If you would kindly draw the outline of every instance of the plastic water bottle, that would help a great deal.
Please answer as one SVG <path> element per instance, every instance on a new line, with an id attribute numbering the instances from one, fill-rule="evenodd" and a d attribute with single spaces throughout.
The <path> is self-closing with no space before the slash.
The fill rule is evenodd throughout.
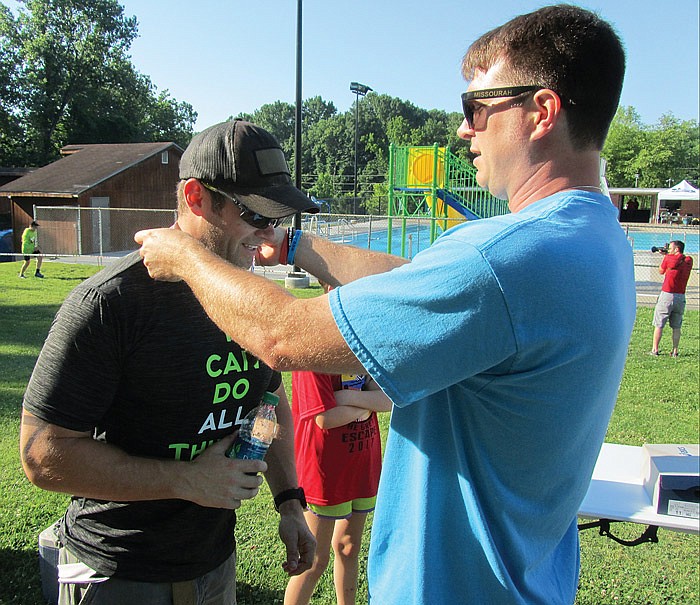
<path id="1" fill-rule="evenodd" d="M 279 397 L 272 393 L 266 392 L 263 397 L 261 403 L 247 414 L 243 420 L 236 439 L 225 455 L 231 458 L 262 460 L 273 440 L 277 434 L 278 426 L 276 414 L 276 407 L 279 401 Z"/>

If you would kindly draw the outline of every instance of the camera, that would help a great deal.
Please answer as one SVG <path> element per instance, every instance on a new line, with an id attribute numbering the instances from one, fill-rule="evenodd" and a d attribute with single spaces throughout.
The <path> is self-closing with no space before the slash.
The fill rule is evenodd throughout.
<path id="1" fill-rule="evenodd" d="M 662 247 L 651 246 L 651 251 L 652 253 L 656 253 L 658 252 L 664 255 L 668 253 L 668 248 L 669 244 L 667 243 Z"/>

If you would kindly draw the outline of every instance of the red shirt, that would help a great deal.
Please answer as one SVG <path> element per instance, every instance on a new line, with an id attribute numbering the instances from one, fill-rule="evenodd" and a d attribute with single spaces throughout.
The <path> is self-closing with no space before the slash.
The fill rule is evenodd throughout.
<path id="1" fill-rule="evenodd" d="M 299 483 L 304 489 L 307 501 L 320 506 L 332 506 L 358 498 L 376 497 L 381 469 L 381 443 L 376 413 L 372 413 L 368 419 L 327 430 L 322 429 L 315 423 L 315 416 L 336 407 L 334 392 L 342 389 L 341 376 L 304 372 L 292 372 L 292 413 L 294 421 L 295 456 Z"/>
<path id="2" fill-rule="evenodd" d="M 662 261 L 660 269 L 665 276 L 662 287 L 662 291 L 670 293 L 677 293 L 684 294 L 686 291 L 686 286 L 689 279 L 693 263 L 692 257 L 679 254 L 669 254 L 665 255 Z"/>

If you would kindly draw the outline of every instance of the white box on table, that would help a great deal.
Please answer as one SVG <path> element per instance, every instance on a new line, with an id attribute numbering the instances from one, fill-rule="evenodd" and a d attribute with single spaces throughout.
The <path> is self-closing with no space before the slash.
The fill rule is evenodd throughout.
<path id="1" fill-rule="evenodd" d="M 700 518 L 700 447 L 696 444 L 644 444 L 643 449 L 643 462 L 642 473 L 645 488 L 657 513 L 696 519 Z"/>

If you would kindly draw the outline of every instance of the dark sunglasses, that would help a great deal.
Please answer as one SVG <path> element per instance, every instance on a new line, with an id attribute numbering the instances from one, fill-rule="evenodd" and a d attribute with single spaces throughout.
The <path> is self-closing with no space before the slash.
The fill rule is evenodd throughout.
<path id="1" fill-rule="evenodd" d="M 253 211 L 233 197 L 233 196 L 206 183 L 201 184 L 206 188 L 221 195 L 232 202 L 233 202 L 240 211 L 240 218 L 249 225 L 257 229 L 265 229 L 269 226 L 275 227 L 282 223 L 282 218 L 268 218 Z"/>
<path id="2" fill-rule="evenodd" d="M 476 90 L 466 92 L 461 94 L 463 112 L 466 122 L 470 129 L 474 129 L 474 118 L 475 108 L 472 103 L 472 101 L 483 99 L 502 98 L 514 98 L 543 89 L 543 87 L 537 86 L 515 86 L 513 87 L 506 87 Z"/>

